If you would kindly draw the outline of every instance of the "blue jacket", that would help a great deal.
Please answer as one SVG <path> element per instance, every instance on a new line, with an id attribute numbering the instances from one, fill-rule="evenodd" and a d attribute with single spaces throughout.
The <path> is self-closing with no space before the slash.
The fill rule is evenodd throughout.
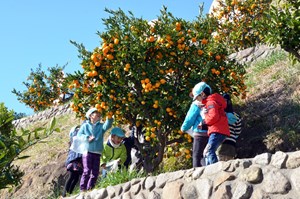
<path id="1" fill-rule="evenodd" d="M 94 124 L 93 124 L 89 121 L 86 122 L 82 124 L 79 130 L 77 135 L 78 137 L 82 137 L 86 140 L 88 140 L 89 136 L 93 136 L 92 135 L 96 138 L 94 140 L 88 143 L 88 152 L 94 153 L 101 154 L 103 150 L 103 138 L 104 134 L 108 129 L 112 127 L 113 119 L 108 119 L 103 123 L 99 122 L 99 121 Z"/>
<path id="2" fill-rule="evenodd" d="M 194 103 L 196 102 L 193 102 L 190 107 L 190 108 L 187 113 L 184 121 L 181 127 L 181 131 L 185 132 L 186 131 L 190 129 L 192 126 L 193 133 L 194 135 L 201 134 L 207 134 L 207 130 L 203 130 L 198 128 L 199 123 L 203 120 L 200 114 L 200 110 L 202 110 Z"/>

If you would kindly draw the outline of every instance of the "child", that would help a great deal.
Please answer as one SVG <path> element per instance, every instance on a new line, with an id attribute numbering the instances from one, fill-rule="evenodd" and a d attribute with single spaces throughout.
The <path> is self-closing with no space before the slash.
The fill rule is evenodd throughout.
<path id="1" fill-rule="evenodd" d="M 68 178 L 66 182 L 64 190 L 62 196 L 65 197 L 66 195 L 66 193 L 72 194 L 73 190 L 77 183 L 79 179 L 79 178 L 83 171 L 82 160 L 82 155 L 73 151 L 74 150 L 69 150 L 66 162 L 65 164 L 68 172 Z M 71 129 L 69 134 L 70 138 L 70 142 L 69 145 L 71 146 L 73 139 L 77 134 L 78 130 L 79 130 L 80 126 L 76 126 Z"/>
<path id="2" fill-rule="evenodd" d="M 104 134 L 112 125 L 114 119 L 107 119 L 104 124 L 100 122 L 100 114 L 96 108 L 92 108 L 87 111 L 86 118 L 89 120 L 82 124 L 78 132 L 78 137 L 82 138 L 88 142 L 87 149 L 87 154 L 83 154 L 82 158 L 83 166 L 83 172 L 80 183 L 80 190 L 84 192 L 85 191 L 94 188 L 96 182 L 99 175 L 100 159 L 101 154 L 103 150 L 103 138 Z"/>
<path id="3" fill-rule="evenodd" d="M 123 144 L 123 140 L 125 137 L 124 131 L 121 128 L 115 127 L 111 130 L 111 134 L 108 138 L 107 142 L 104 146 L 104 149 L 101 158 L 101 166 L 103 169 L 103 177 L 105 177 L 107 172 L 112 170 L 117 169 L 122 166 L 125 162 L 127 157 L 127 151 L 125 145 Z M 112 167 L 114 162 L 116 163 L 116 168 Z"/>
<path id="4" fill-rule="evenodd" d="M 127 158 L 124 163 L 125 168 L 128 169 L 130 164 L 132 164 L 132 161 L 131 152 L 133 149 L 134 148 L 138 148 L 135 146 L 134 135 L 135 128 L 134 126 L 130 126 L 129 128 L 131 131 L 130 135 L 129 137 L 125 137 L 123 140 L 123 144 L 125 145 L 127 153 Z"/>
<path id="5" fill-rule="evenodd" d="M 225 94 L 223 96 L 227 103 L 227 106 L 225 110 L 229 125 L 230 131 L 230 137 L 226 137 L 224 141 L 219 147 L 217 150 L 217 154 L 219 161 L 227 161 L 235 158 L 236 156 L 236 142 L 241 132 L 242 124 L 240 116 L 233 110 L 232 104 L 230 96 L 231 95 Z"/>
<path id="6" fill-rule="evenodd" d="M 205 166 L 201 164 L 201 160 L 203 157 L 203 153 L 204 149 L 206 146 L 208 141 L 207 128 L 205 128 L 199 129 L 198 126 L 203 119 L 199 113 L 200 113 L 201 109 L 201 104 L 198 100 L 194 100 L 191 105 L 187 113 L 184 121 L 181 127 L 181 131 L 186 132 L 191 128 L 192 128 L 193 133 L 192 135 L 194 139 L 193 140 L 193 151 L 192 155 L 193 157 L 193 168 L 198 167 Z M 191 95 L 189 96 L 193 97 L 193 95 L 194 95 L 196 90 L 194 88 L 193 90 L 193 94 Z M 202 87 L 206 87 L 206 84 L 203 84 Z M 202 89 L 204 88 L 199 88 Z"/>
<path id="7" fill-rule="evenodd" d="M 217 160 L 216 150 L 226 137 L 226 136 L 230 136 L 228 121 L 224 110 L 226 107 L 226 102 L 224 98 L 219 94 L 215 93 L 216 94 L 211 94 L 211 89 L 205 82 L 201 82 L 196 84 L 193 90 L 194 99 L 200 102 L 205 105 L 200 112 L 203 119 L 199 124 L 198 128 L 203 129 L 207 126 L 208 130 L 208 135 L 209 137 L 207 146 L 205 147 L 203 155 L 206 157 L 206 164 L 209 165 L 219 161 Z"/>

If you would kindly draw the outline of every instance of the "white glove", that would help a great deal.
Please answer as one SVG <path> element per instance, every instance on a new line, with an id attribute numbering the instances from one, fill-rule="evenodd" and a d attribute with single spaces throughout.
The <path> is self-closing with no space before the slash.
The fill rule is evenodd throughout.
<path id="1" fill-rule="evenodd" d="M 201 108 L 200 114 L 203 120 L 205 119 L 205 114 L 207 113 L 207 109 L 203 107 L 204 108 Z"/>

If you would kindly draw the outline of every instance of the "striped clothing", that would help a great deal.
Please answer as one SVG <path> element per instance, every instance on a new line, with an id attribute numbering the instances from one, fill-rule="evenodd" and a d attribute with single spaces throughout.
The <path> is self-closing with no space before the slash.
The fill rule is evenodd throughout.
<path id="1" fill-rule="evenodd" d="M 241 118 L 238 114 L 234 112 L 233 115 L 234 113 L 234 115 L 237 119 L 235 123 L 233 124 L 229 124 L 230 134 L 230 136 L 225 139 L 223 143 L 230 144 L 235 146 L 237 138 L 238 138 L 241 132 L 242 128 L 242 122 Z"/>

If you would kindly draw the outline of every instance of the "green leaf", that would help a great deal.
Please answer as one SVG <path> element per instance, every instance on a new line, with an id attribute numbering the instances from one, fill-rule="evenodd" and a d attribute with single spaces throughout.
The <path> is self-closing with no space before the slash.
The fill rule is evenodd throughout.
<path id="1" fill-rule="evenodd" d="M 34 135 L 35 139 L 39 139 L 38 131 L 34 131 Z"/>
<path id="2" fill-rule="evenodd" d="M 56 124 L 56 119 L 57 118 L 53 117 L 50 124 L 50 129 L 48 130 L 53 131 L 53 129 Z"/>
<path id="3" fill-rule="evenodd" d="M 46 128 L 39 127 L 33 130 L 37 132 L 39 131 L 42 131 Z"/>
<path id="4" fill-rule="evenodd" d="M 25 159 L 31 156 L 25 155 L 27 156 L 22 156 L 16 158 L 18 159 Z"/>
<path id="5" fill-rule="evenodd" d="M 5 143 L 0 140 L 0 146 L 4 148 L 5 150 L 6 146 Z M 2 148 L 2 150 L 3 150 L 3 149 Z"/>
<path id="6" fill-rule="evenodd" d="M 53 129 L 53 131 L 60 132 L 61 132 L 60 128 L 57 128 Z"/>
<path id="7" fill-rule="evenodd" d="M 31 136 L 31 134 L 28 134 L 27 141 L 28 142 L 30 142 Z"/>
<path id="8" fill-rule="evenodd" d="M 20 135 L 24 136 L 27 135 L 31 133 L 29 130 L 26 130 L 22 128 L 21 129 L 22 134 Z"/>

